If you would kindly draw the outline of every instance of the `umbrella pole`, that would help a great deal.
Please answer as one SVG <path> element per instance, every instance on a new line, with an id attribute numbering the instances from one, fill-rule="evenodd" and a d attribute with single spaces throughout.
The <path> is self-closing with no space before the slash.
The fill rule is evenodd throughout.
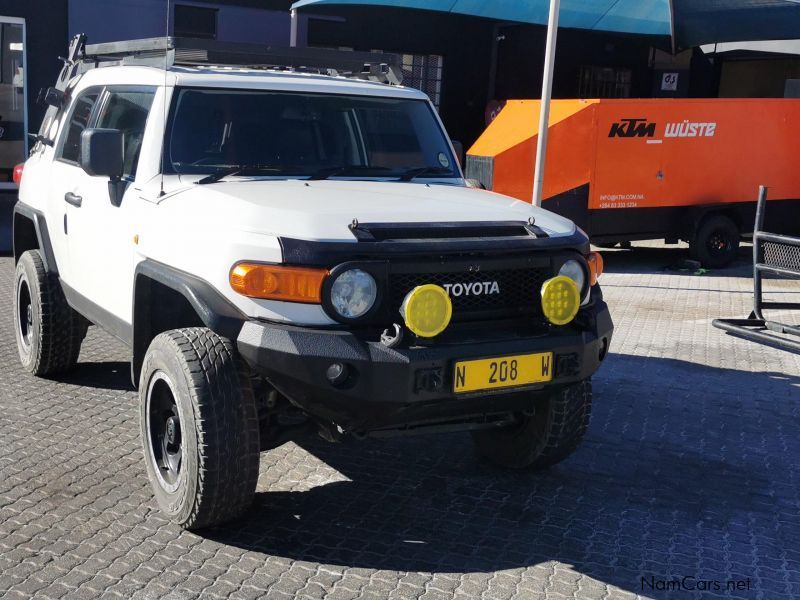
<path id="1" fill-rule="evenodd" d="M 549 122 L 550 104 L 552 89 L 560 5 L 560 0 L 551 0 L 550 5 L 545 56 L 545 64 L 543 80 L 536 161 L 534 175 L 533 205 L 541 207 L 542 197 Z"/>
<path id="2" fill-rule="evenodd" d="M 299 19 L 298 14 L 296 9 L 292 9 L 290 13 L 291 17 L 290 26 L 290 46 L 295 48 L 298 44 L 298 37 Z"/>

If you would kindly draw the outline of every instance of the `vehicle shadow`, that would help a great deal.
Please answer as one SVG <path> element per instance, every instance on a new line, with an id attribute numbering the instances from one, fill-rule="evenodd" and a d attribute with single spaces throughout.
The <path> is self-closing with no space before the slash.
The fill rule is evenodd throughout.
<path id="1" fill-rule="evenodd" d="M 78 362 L 75 367 L 65 374 L 52 378 L 60 383 L 77 386 L 112 390 L 133 392 L 134 388 L 131 379 L 131 367 L 130 362 L 116 361 L 109 361 L 105 362 Z"/>
<path id="2" fill-rule="evenodd" d="M 759 534 L 752 532 L 737 550 L 741 531 L 774 531 L 778 519 L 800 520 L 779 509 L 794 497 L 784 483 L 797 475 L 797 459 L 779 448 L 788 438 L 787 422 L 798 421 L 796 398 L 800 377 L 712 368 L 676 360 L 612 355 L 595 381 L 595 410 L 587 439 L 577 453 L 563 464 L 541 473 L 498 471 L 474 457 L 468 435 L 458 434 L 329 445 L 308 436 L 296 442 L 337 472 L 341 481 L 308 487 L 315 478 L 300 469 L 292 472 L 289 490 L 259 492 L 253 509 L 240 521 L 203 532 L 204 537 L 259 553 L 340 566 L 417 572 L 487 573 L 557 561 L 590 578 L 637 593 L 654 594 L 641 588 L 641 577 L 698 574 L 700 556 L 708 575 L 734 573 L 750 576 L 751 562 L 738 566 L 730 553 L 753 552 Z"/>
<path id="3" fill-rule="evenodd" d="M 687 248 L 676 246 L 634 246 L 630 249 L 606 249 L 598 248 L 604 259 L 606 273 L 632 274 L 647 274 L 660 273 L 682 275 L 701 275 L 707 277 L 737 277 L 752 278 L 752 245 L 744 243 L 740 246 L 737 258 L 730 266 L 719 269 L 706 269 L 701 271 L 685 262 L 692 259 Z"/>

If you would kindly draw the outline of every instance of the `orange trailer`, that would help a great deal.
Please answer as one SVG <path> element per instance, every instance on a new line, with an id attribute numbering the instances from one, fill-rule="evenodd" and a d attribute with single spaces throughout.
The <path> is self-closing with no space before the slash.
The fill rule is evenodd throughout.
<path id="1" fill-rule="evenodd" d="M 668 242 L 688 241 L 695 256 L 708 266 L 721 266 L 734 259 L 741 235 L 752 233 L 758 186 L 769 186 L 771 230 L 792 235 L 800 234 L 800 142 L 800 99 L 696 99 L 604 100 L 556 100 L 552 101 L 544 182 L 543 207 L 573 219 L 599 244 L 663 238 Z M 467 154 L 467 177 L 480 181 L 486 188 L 530 202 L 532 196 L 540 101 L 533 100 L 510 100 Z"/>

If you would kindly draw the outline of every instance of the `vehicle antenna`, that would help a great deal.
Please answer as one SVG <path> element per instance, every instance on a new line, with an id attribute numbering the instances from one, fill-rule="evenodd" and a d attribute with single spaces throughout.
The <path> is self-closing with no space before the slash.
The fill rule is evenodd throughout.
<path id="1" fill-rule="evenodd" d="M 166 25 L 165 29 L 164 68 L 164 97 L 163 122 L 166 131 L 167 111 L 167 91 L 169 63 L 169 42 L 170 28 L 171 6 L 171 0 L 166 0 Z M 161 177 L 159 198 L 165 196 L 164 185 L 164 165 L 165 167 L 164 154 L 165 150 L 162 144 L 160 163 L 160 173 Z"/>

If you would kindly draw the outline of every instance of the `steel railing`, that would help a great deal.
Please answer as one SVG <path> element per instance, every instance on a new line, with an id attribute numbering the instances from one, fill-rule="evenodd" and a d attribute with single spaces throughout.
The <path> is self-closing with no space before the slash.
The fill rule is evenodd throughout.
<path id="1" fill-rule="evenodd" d="M 754 298 L 753 310 L 747 319 L 717 319 L 712 322 L 713 326 L 740 337 L 791 351 L 800 352 L 800 340 L 792 336 L 800 336 L 800 326 L 785 324 L 765 318 L 764 310 L 800 310 L 800 303 L 782 302 L 770 302 L 763 299 L 763 278 L 766 273 L 785 278 L 800 280 L 800 238 L 763 231 L 767 200 L 768 188 L 760 186 L 753 237 L 753 264 Z"/>

